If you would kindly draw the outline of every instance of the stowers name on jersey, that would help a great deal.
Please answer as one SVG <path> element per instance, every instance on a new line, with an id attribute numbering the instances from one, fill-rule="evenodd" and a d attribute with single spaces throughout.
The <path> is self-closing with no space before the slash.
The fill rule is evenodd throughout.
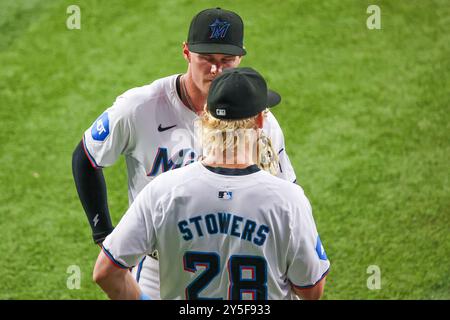
<path id="1" fill-rule="evenodd" d="M 195 236 L 202 237 L 207 233 L 211 235 L 226 234 L 249 241 L 259 246 L 263 245 L 271 229 L 266 225 L 262 224 L 258 225 L 256 222 L 231 213 L 219 213 L 213 214 L 199 215 L 186 220 L 182 220 L 178 222 L 178 228 L 181 233 L 184 240 L 188 241 L 192 240 Z"/>

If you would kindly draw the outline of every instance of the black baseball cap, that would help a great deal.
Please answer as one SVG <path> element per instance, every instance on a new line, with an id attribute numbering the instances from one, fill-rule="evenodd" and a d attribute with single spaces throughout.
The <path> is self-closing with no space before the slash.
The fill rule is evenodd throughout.
<path id="1" fill-rule="evenodd" d="M 213 53 L 241 56 L 247 54 L 243 46 L 243 37 L 244 27 L 243 22 L 240 16 L 234 12 L 222 9 L 218 8 L 207 9 L 200 12 L 192 19 L 189 30 L 187 43 L 189 50 L 196 53 L 215 54 Z"/>
<path id="2" fill-rule="evenodd" d="M 251 68 L 246 67 L 244 68 L 230 68 L 226 69 L 217 77 L 212 81 L 207 98 L 207 107 L 210 114 L 215 118 L 229 120 L 236 120 L 249 118 L 257 115 L 268 107 L 272 107 L 278 104 L 281 100 L 280 95 L 275 92 L 268 89 L 266 82 L 262 76 L 255 70 Z"/>

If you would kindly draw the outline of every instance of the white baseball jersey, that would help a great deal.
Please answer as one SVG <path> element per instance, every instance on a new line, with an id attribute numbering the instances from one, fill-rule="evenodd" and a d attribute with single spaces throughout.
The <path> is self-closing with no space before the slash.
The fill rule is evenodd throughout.
<path id="1" fill-rule="evenodd" d="M 160 294 L 163 299 L 271 299 L 294 299 L 291 285 L 306 288 L 314 285 L 326 275 L 330 265 L 317 232 L 310 205 L 301 187 L 273 176 L 254 165 L 245 169 L 229 169 L 205 167 L 200 161 L 192 165 L 165 173 L 156 178 L 143 189 L 115 229 L 103 242 L 104 251 L 117 266 L 127 268 L 137 265 L 143 256 L 157 249 L 160 253 Z"/>
<path id="2" fill-rule="evenodd" d="M 150 84 L 129 90 L 117 98 L 113 105 L 104 112 L 84 134 L 83 143 L 87 155 L 94 167 L 107 167 L 115 163 L 121 154 L 125 156 L 128 175 L 128 186 L 129 204 L 133 202 L 139 192 L 153 179 L 161 173 L 187 165 L 197 160 L 200 152 L 196 146 L 194 124 L 198 117 L 195 113 L 186 108 L 180 99 L 176 89 L 176 80 L 179 75 L 174 75 L 154 81 Z M 278 176 L 291 182 L 296 182 L 295 174 L 285 150 L 283 133 L 275 117 L 269 111 L 263 129 L 271 139 L 274 149 L 278 153 L 280 161 L 280 168 Z M 134 270 L 136 276 L 143 291 L 154 299 L 158 299 L 159 295 L 158 286 L 158 263 L 153 259 L 147 258 L 140 267 Z"/>
<path id="3" fill-rule="evenodd" d="M 160 173 L 189 164 L 197 160 L 200 150 L 195 146 L 194 121 L 199 118 L 195 113 L 186 108 L 178 95 L 176 88 L 176 79 L 178 75 L 173 75 L 156 81 L 151 84 L 129 90 L 117 98 L 113 105 L 104 112 L 85 133 L 83 139 L 85 150 L 93 166 L 98 167 L 107 167 L 113 164 L 122 153 L 125 157 L 128 173 L 129 202 L 131 203 L 144 186 Z M 285 150 L 283 133 L 275 117 L 269 111 L 263 129 L 271 139 L 275 151 L 279 153 L 280 165 L 278 176 L 292 182 L 296 180 L 294 171 Z"/>

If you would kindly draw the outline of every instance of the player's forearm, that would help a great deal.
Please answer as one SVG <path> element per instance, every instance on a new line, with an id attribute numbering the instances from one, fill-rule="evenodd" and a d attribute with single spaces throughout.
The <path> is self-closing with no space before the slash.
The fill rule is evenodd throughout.
<path id="1" fill-rule="evenodd" d="M 106 276 L 101 278 L 95 279 L 97 283 L 108 296 L 111 300 L 136 300 L 140 298 L 141 292 L 139 288 L 137 283 L 129 271 L 125 270 L 123 274 L 110 274 Z"/>
<path id="2" fill-rule="evenodd" d="M 325 283 L 325 279 L 327 278 L 323 278 L 320 282 L 315 285 L 314 287 L 306 289 L 301 289 L 293 287 L 295 293 L 303 300 L 319 300 L 322 296 L 324 291 Z"/>
<path id="3" fill-rule="evenodd" d="M 119 268 L 112 263 L 102 250 L 101 250 L 95 265 L 93 275 L 93 279 L 102 289 L 106 293 L 110 299 L 117 300 L 135 300 L 139 299 L 141 292 L 137 283 L 131 274 L 128 269 Z"/>
<path id="4" fill-rule="evenodd" d="M 102 242 L 104 239 L 113 229 L 107 203 L 107 193 L 105 180 L 101 169 L 95 169 L 91 164 L 84 151 L 82 143 L 82 140 L 73 153 L 72 164 L 73 175 L 80 200 L 82 204 L 92 230 L 94 241 L 98 243 Z"/>

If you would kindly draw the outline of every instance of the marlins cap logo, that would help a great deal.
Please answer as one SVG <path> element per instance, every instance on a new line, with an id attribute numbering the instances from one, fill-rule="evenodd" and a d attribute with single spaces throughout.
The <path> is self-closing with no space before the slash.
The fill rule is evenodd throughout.
<path id="1" fill-rule="evenodd" d="M 216 19 L 209 27 L 211 28 L 211 32 L 210 39 L 215 39 L 224 38 L 231 24 L 226 21 L 222 21 L 218 19 Z"/>

